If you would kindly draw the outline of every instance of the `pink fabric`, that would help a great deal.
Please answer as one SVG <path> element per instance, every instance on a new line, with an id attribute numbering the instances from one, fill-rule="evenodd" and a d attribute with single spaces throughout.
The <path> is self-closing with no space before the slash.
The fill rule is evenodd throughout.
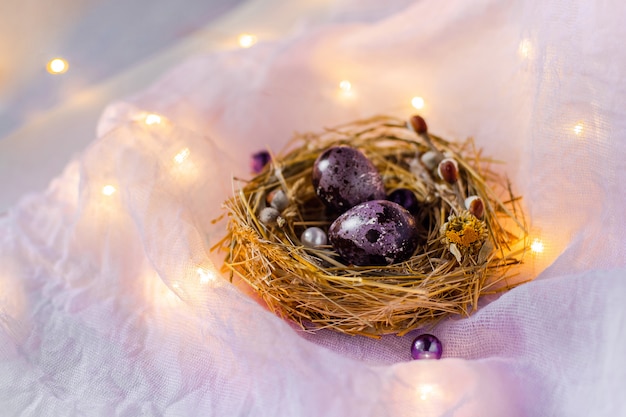
<path id="1" fill-rule="evenodd" d="M 340 416 L 549 416 L 626 415 L 626 404 L 621 394 L 626 382 L 626 338 L 624 222 L 620 219 L 626 205 L 624 189 L 626 120 L 624 113 L 626 51 L 621 46 L 626 30 L 621 21 L 625 7 L 619 2 L 455 1 L 402 3 L 377 20 L 375 3 L 353 15 L 348 3 L 333 24 L 306 32 L 293 40 L 192 58 L 136 97 L 113 104 L 102 115 L 96 140 L 54 180 L 46 193 L 25 199 L 0 220 L 0 408 L 9 415 L 38 416 L 91 415 Z M 469 318 L 452 318 L 431 330 L 445 345 L 442 361 L 410 361 L 409 346 L 416 333 L 373 340 L 325 331 L 307 335 L 272 315 L 211 270 L 220 259 L 207 251 L 224 233 L 224 224 L 210 222 L 221 213 L 220 204 L 231 192 L 231 175 L 246 176 L 249 153 L 263 148 L 280 149 L 295 131 L 313 130 L 377 113 L 411 115 L 410 100 L 415 94 L 425 98 L 424 114 L 432 131 L 456 140 L 472 135 L 486 153 L 506 162 L 505 168 L 525 202 L 533 236 L 543 240 L 545 252 L 528 257 L 519 279 L 537 278 L 491 301 Z M 350 98 L 336 90 L 341 79 L 351 80 L 354 90 Z M 146 112 L 162 114 L 161 123 L 145 125 Z"/>

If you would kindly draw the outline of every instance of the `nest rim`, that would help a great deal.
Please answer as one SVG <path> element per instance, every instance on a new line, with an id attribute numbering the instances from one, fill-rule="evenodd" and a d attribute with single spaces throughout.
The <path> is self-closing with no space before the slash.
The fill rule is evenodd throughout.
<path id="1" fill-rule="evenodd" d="M 227 252 L 223 268 L 249 285 L 275 314 L 298 324 L 303 330 L 314 331 L 327 328 L 348 334 L 376 337 L 386 334 L 403 335 L 414 329 L 430 326 L 449 316 L 468 316 L 476 310 L 480 296 L 509 289 L 508 278 L 514 275 L 513 267 L 521 263 L 529 246 L 527 228 L 519 197 L 513 195 L 510 182 L 490 169 L 495 161 L 484 157 L 471 138 L 462 143 L 450 142 L 429 133 L 418 135 L 408 127 L 404 120 L 388 116 L 374 116 L 315 133 L 296 134 L 286 148 L 249 181 L 239 180 L 242 184 L 224 204 L 228 217 L 227 234 L 218 246 Z M 309 178 L 316 156 L 333 145 L 349 145 L 362 151 L 374 164 L 383 178 L 387 193 L 399 188 L 409 188 L 423 205 L 418 222 L 427 225 L 425 242 L 411 258 L 403 262 L 385 266 L 356 266 L 343 264 L 331 247 L 310 248 L 300 243 L 300 235 L 306 227 L 316 226 L 328 229 L 330 218 L 319 215 L 324 208 L 316 197 Z M 443 154 L 453 157 L 458 163 L 462 195 L 478 195 L 485 203 L 484 223 L 487 235 L 481 247 L 490 249 L 456 256 L 441 231 L 451 216 L 461 216 L 465 210 L 458 194 L 449 184 L 438 180 L 418 159 L 434 147 Z M 267 194 L 279 187 L 289 196 L 289 204 L 281 213 L 282 224 L 268 225 L 259 220 L 258 212 L 267 205 Z"/>

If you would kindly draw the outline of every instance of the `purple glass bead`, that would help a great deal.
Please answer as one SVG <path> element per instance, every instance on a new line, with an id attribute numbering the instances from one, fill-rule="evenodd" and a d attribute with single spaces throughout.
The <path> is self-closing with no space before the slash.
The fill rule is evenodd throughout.
<path id="1" fill-rule="evenodd" d="M 395 190 L 388 195 L 387 200 L 397 203 L 403 207 L 412 214 L 415 215 L 418 213 L 419 207 L 419 203 L 414 193 L 410 190 L 406 188 L 400 188 Z"/>
<path id="2" fill-rule="evenodd" d="M 263 150 L 258 152 L 254 153 L 251 158 L 251 168 L 252 172 L 256 174 L 260 173 L 267 164 L 271 161 L 271 157 L 268 151 Z"/>
<path id="3" fill-rule="evenodd" d="M 438 338 L 430 334 L 422 334 L 415 338 L 411 346 L 411 355 L 413 359 L 440 359 L 442 355 L 443 350 L 442 345 Z"/>

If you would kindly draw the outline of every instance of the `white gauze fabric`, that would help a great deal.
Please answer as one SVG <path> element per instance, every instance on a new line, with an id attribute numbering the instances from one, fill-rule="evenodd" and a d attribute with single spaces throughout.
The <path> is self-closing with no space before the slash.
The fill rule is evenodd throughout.
<path id="1" fill-rule="evenodd" d="M 290 40 L 192 58 L 174 69 L 147 91 L 108 106 L 99 123 L 97 139 L 61 173 L 44 193 L 27 197 L 0 219 L 0 410 L 6 416 L 414 416 L 614 416 L 626 414 L 621 392 L 626 382 L 626 336 L 624 223 L 619 220 L 626 204 L 623 185 L 626 127 L 624 112 L 626 51 L 621 47 L 626 31 L 621 22 L 626 7 L 619 2 L 454 0 L 446 2 L 343 3 L 333 23 L 305 31 Z M 426 100 L 422 112 L 433 132 L 458 141 L 472 135 L 485 153 L 501 160 L 517 192 L 523 196 L 532 236 L 545 244 L 543 253 L 528 256 L 519 280 L 534 279 L 490 301 L 471 317 L 449 319 L 430 330 L 443 341 L 444 357 L 441 361 L 410 361 L 409 347 L 418 330 L 404 337 L 387 336 L 376 340 L 321 331 L 310 335 L 277 318 L 215 272 L 221 257 L 208 251 L 224 234 L 224 222 L 212 223 L 222 212 L 220 205 L 232 192 L 232 176 L 247 177 L 250 153 L 267 147 L 278 152 L 295 131 L 310 131 L 381 113 L 411 116 L 410 98 L 418 94 Z M 336 90 L 339 80 L 349 79 L 354 89 L 349 97 Z M 161 123 L 145 124 L 147 113 L 161 114 Z"/>

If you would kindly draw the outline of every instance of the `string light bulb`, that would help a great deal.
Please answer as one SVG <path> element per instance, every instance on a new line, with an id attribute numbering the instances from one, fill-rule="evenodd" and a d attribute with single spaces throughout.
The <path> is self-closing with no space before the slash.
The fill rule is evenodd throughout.
<path id="1" fill-rule="evenodd" d="M 244 33 L 240 35 L 238 40 L 239 42 L 240 47 L 245 48 L 249 48 L 253 46 L 253 45 L 257 43 L 257 38 L 256 36 L 251 34 Z"/>
<path id="2" fill-rule="evenodd" d="M 155 125 L 160 124 L 162 120 L 161 116 L 160 116 L 156 114 L 147 114 L 144 121 L 146 125 Z"/>
<path id="3" fill-rule="evenodd" d="M 174 156 L 174 162 L 178 163 L 176 164 L 181 164 L 189 157 L 190 153 L 190 152 L 189 148 L 183 148 L 179 153 Z"/>
<path id="4" fill-rule="evenodd" d="M 544 250 L 544 243 L 539 239 L 534 239 L 530 247 L 532 253 L 533 252 L 535 254 L 539 254 L 543 252 Z"/>
<path id="5" fill-rule="evenodd" d="M 198 267 L 200 268 L 197 268 L 197 273 L 199 277 L 199 280 L 201 284 L 207 284 L 216 280 L 217 278 L 214 272 L 213 271 L 202 268 Z"/>
<path id="6" fill-rule="evenodd" d="M 582 133 L 584 129 L 584 125 L 582 122 L 578 122 L 573 128 L 575 135 L 580 136 Z"/>
<path id="7" fill-rule="evenodd" d="M 418 391 L 419 397 L 422 401 L 425 401 L 429 399 L 435 392 L 435 387 L 431 384 L 423 384 L 418 387 Z"/>
<path id="8" fill-rule="evenodd" d="M 355 97 L 355 91 L 352 84 L 349 80 L 344 79 L 339 82 L 337 92 L 337 98 L 345 103 L 351 102 Z"/>
<path id="9" fill-rule="evenodd" d="M 528 58 L 531 56 L 532 52 L 532 44 L 530 40 L 528 39 L 522 39 L 519 44 L 518 48 L 518 52 L 520 56 L 524 58 Z"/>
<path id="10" fill-rule="evenodd" d="M 418 110 L 420 110 L 424 108 L 425 102 L 423 98 L 418 96 L 416 96 L 412 98 L 411 103 L 414 108 Z"/>
<path id="11" fill-rule="evenodd" d="M 102 189 L 102 194 L 106 196 L 110 196 L 114 194 L 116 192 L 116 188 L 112 185 L 105 185 Z"/>
<path id="12" fill-rule="evenodd" d="M 347 80 L 343 80 L 339 83 L 339 87 L 344 93 L 348 93 L 350 92 L 352 88 L 352 84 Z"/>
<path id="13" fill-rule="evenodd" d="M 49 73 L 54 75 L 58 75 L 63 74 L 67 72 L 69 68 L 69 64 L 65 59 L 57 57 L 52 59 L 47 63 L 46 68 Z"/>

